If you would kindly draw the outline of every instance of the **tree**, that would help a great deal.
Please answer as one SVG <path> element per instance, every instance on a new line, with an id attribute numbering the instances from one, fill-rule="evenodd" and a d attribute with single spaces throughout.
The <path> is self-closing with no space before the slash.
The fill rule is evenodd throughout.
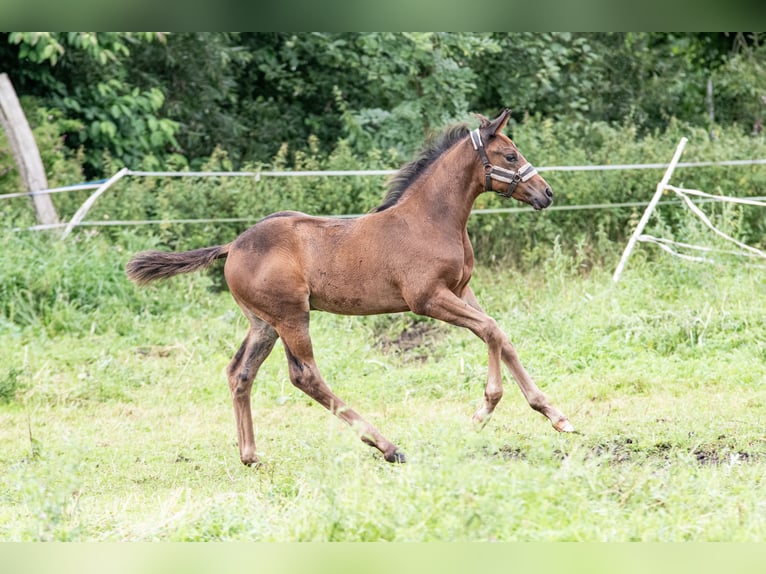
<path id="1" fill-rule="evenodd" d="M 164 94 L 163 115 L 178 124 L 176 139 L 179 151 L 194 165 L 204 163 L 218 145 L 227 149 L 232 156 L 242 160 L 248 126 L 242 122 L 241 102 L 238 91 L 238 76 L 252 58 L 251 51 L 240 45 L 239 34 L 219 33 L 173 33 L 165 36 L 163 42 L 139 42 L 132 47 L 128 69 L 128 82 L 145 90 L 158 90 Z"/>
<path id="2" fill-rule="evenodd" d="M 707 80 L 731 57 L 734 38 L 723 34 L 697 33 L 501 33 L 492 36 L 501 47 L 501 52 L 473 59 L 471 66 L 479 73 L 477 106 L 482 107 L 504 96 L 520 120 L 526 113 L 565 121 L 621 123 L 628 120 L 644 131 L 663 129 L 673 117 L 696 125 L 706 125 L 708 107 L 706 103 Z"/>
<path id="3" fill-rule="evenodd" d="M 298 148 L 310 133 L 316 135 L 325 146 L 332 146 L 340 138 L 346 138 L 358 154 L 373 148 L 394 148 L 407 155 L 432 130 L 440 128 L 447 123 L 465 118 L 469 110 L 469 96 L 475 89 L 475 74 L 468 64 L 470 55 L 489 53 L 498 49 L 496 43 L 486 35 L 458 33 L 363 33 L 267 34 L 242 34 L 243 44 L 251 51 L 252 59 L 242 71 L 239 84 L 243 118 L 252 118 L 249 142 L 256 156 L 270 142 L 287 142 Z"/>
<path id="4" fill-rule="evenodd" d="M 164 158 L 179 147 L 175 137 L 179 124 L 163 116 L 164 93 L 156 87 L 141 89 L 128 81 L 131 48 L 142 43 L 165 42 L 164 34 L 81 32 L 58 33 L 44 32 L 13 32 L 0 35 L 9 45 L 0 55 L 0 63 L 8 66 L 13 80 L 23 86 L 25 94 L 38 97 L 41 105 L 58 109 L 68 122 L 65 134 L 68 147 L 75 149 L 83 147 L 87 175 L 100 175 L 104 153 L 109 153 L 118 165 L 158 167 Z"/>
<path id="5" fill-rule="evenodd" d="M 308 149 L 311 135 L 321 153 L 330 154 L 341 139 L 358 156 L 392 149 L 399 158 L 408 157 L 430 132 L 453 122 L 470 119 L 470 112 L 493 114 L 502 106 L 512 107 L 515 122 L 532 115 L 564 122 L 574 130 L 594 122 L 629 123 L 643 133 L 664 129 L 673 117 L 696 126 L 710 127 L 707 85 L 712 79 L 716 121 L 740 123 L 750 132 L 764 114 L 763 36 L 755 33 L 278 33 L 11 33 L 0 33 L 0 66 L 8 73 L 20 93 L 35 97 L 38 107 L 54 110 L 70 148 L 83 150 L 88 175 L 100 175 L 106 153 L 119 165 L 152 167 L 203 164 L 218 146 L 226 151 L 235 168 L 247 163 L 271 163 L 285 144 L 290 153 Z"/>

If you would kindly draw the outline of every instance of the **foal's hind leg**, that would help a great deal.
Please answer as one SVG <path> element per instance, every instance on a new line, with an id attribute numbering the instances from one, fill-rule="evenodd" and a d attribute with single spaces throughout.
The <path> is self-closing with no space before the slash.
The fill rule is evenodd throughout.
<path id="1" fill-rule="evenodd" d="M 515 350 L 506 335 L 502 333 L 501 346 L 501 356 L 502 360 L 510 371 L 530 406 L 548 418 L 556 430 L 563 432 L 573 432 L 574 428 L 565 415 L 549 402 L 547 398 L 534 382 L 521 363 Z M 485 424 L 494 408 L 487 399 L 484 405 L 474 414 L 474 420 L 481 424 Z M 464 301 L 474 309 L 484 314 L 484 312 L 471 289 L 467 287 L 462 297 Z M 489 385 L 485 395 L 489 396 Z"/>
<path id="2" fill-rule="evenodd" d="M 392 443 L 382 436 L 380 432 L 334 394 L 322 377 L 313 356 L 313 350 L 309 332 L 309 315 L 307 312 L 296 321 L 286 321 L 276 327 L 285 347 L 291 383 L 310 396 L 330 411 L 355 429 L 363 442 L 378 449 L 387 461 L 401 463 L 405 462 L 405 455 Z"/>
<path id="3" fill-rule="evenodd" d="M 255 453 L 255 446 L 251 408 L 251 390 L 254 379 L 260 366 L 267 357 L 273 348 L 278 336 L 276 332 L 271 326 L 254 315 L 250 315 L 250 327 L 247 335 L 239 349 L 228 366 L 227 371 L 229 385 L 232 397 L 238 434 L 238 442 L 241 461 L 247 465 L 253 465 L 258 463 L 258 459 Z"/>

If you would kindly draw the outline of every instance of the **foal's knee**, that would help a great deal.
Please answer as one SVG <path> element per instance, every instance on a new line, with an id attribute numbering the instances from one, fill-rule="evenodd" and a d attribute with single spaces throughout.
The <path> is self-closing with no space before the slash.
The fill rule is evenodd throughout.
<path id="1" fill-rule="evenodd" d="M 507 337 L 500 328 L 495 319 L 488 316 L 483 326 L 479 335 L 490 347 L 501 347 L 508 341 Z"/>
<path id="2" fill-rule="evenodd" d="M 485 398 L 488 404 L 492 405 L 492 409 L 499 403 L 503 395 L 503 386 L 499 386 L 493 389 L 485 390 Z"/>
<path id="3" fill-rule="evenodd" d="M 307 365 L 290 353 L 288 351 L 288 370 L 291 383 L 297 388 L 305 392 L 307 392 L 314 385 L 315 375 Z"/>
<path id="4" fill-rule="evenodd" d="M 321 381 L 310 369 L 306 368 L 302 371 L 297 373 L 291 371 L 289 377 L 292 385 L 310 396 L 314 396 L 317 390 L 321 385 Z"/>

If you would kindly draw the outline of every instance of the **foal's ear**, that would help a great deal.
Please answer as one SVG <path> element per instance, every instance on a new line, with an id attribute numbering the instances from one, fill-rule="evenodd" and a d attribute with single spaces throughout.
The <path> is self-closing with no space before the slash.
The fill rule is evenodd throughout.
<path id="1" fill-rule="evenodd" d="M 500 113 L 498 117 L 493 120 L 488 120 L 487 118 L 481 117 L 481 129 L 487 137 L 491 137 L 501 132 L 509 121 L 511 112 L 509 108 L 504 108 Z"/>

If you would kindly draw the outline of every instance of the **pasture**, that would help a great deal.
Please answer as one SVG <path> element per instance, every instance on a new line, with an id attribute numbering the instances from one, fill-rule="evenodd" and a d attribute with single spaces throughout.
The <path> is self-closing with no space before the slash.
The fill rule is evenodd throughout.
<path id="1" fill-rule="evenodd" d="M 578 434 L 557 434 L 545 418 L 531 410 L 504 369 L 505 394 L 488 426 L 476 433 L 469 419 L 482 400 L 487 368 L 487 347 L 468 331 L 405 314 L 359 318 L 312 313 L 312 329 L 317 361 L 332 389 L 408 453 L 408 463 L 394 466 L 359 441 L 353 431 L 291 385 L 281 342 L 258 373 L 252 399 L 258 453 L 265 465 L 257 469 L 240 464 L 232 408 L 224 370 L 248 327 L 229 294 L 215 289 L 215 274 L 179 277 L 142 291 L 126 281 L 121 267 L 141 242 L 134 238 L 119 248 L 83 233 L 74 242 L 47 248 L 42 240 L 3 256 L 3 314 L 0 321 L 0 539 L 15 541 L 756 541 L 766 538 L 766 325 L 763 270 L 732 260 L 711 267 L 681 262 L 638 249 L 618 286 L 611 283 L 612 267 L 587 269 L 554 245 L 544 264 L 528 272 L 479 265 L 471 282 L 481 303 L 513 340 L 522 362 L 544 392 L 568 415 Z M 21 278 L 12 286 L 9 273 Z"/>

